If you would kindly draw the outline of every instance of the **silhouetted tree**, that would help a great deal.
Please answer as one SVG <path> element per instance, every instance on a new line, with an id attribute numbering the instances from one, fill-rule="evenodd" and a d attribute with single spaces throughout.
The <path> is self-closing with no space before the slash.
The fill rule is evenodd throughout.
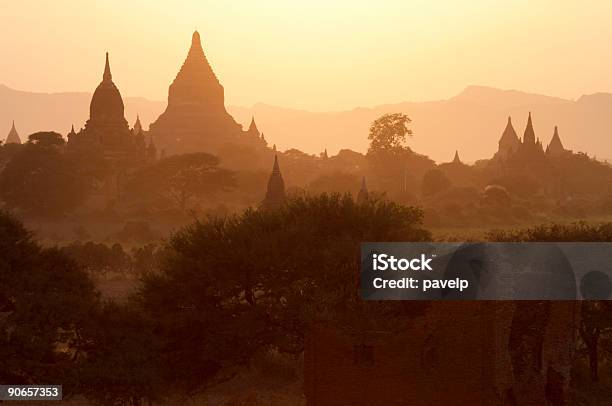
<path id="1" fill-rule="evenodd" d="M 160 369 L 161 365 L 158 361 L 162 356 L 153 329 L 153 323 L 147 319 L 138 311 L 138 307 L 131 304 L 116 304 L 109 301 L 99 311 L 92 313 L 89 328 L 84 331 L 86 342 L 84 349 L 87 355 L 80 369 L 81 390 L 86 397 L 104 405 L 125 405 L 140 406 L 145 399 L 150 404 L 173 390 L 163 384 L 164 372 Z"/>
<path id="2" fill-rule="evenodd" d="M 422 180 L 421 191 L 424 196 L 429 197 L 441 192 L 447 190 L 451 187 L 451 182 L 441 170 L 437 169 L 433 169 L 426 172 Z"/>
<path id="3" fill-rule="evenodd" d="M 409 117 L 402 113 L 386 114 L 375 120 L 371 125 L 368 137 L 371 143 L 367 154 L 372 154 L 384 151 L 402 152 L 406 148 L 405 144 L 407 137 L 412 136 L 412 132 L 408 127 L 411 121 Z"/>
<path id="4" fill-rule="evenodd" d="M 121 245 L 117 243 L 110 246 L 103 243 L 97 243 L 89 241 L 85 243 L 75 242 L 60 248 L 61 251 L 76 262 L 81 268 L 88 272 L 103 275 L 114 271 L 116 272 L 127 271 L 131 269 L 131 262 L 130 258 Z"/>
<path id="5" fill-rule="evenodd" d="M 50 216 L 67 213 L 83 201 L 87 193 L 86 183 L 75 165 L 56 149 L 43 145 L 27 144 L 14 155 L 0 174 L 0 197 L 8 204 L 33 214 Z"/>
<path id="6" fill-rule="evenodd" d="M 509 205 L 511 201 L 510 196 L 507 190 L 503 186 L 497 185 L 489 185 L 485 187 L 483 195 L 483 202 L 487 204 L 503 206 Z"/>
<path id="7" fill-rule="evenodd" d="M 408 306 L 404 303 L 364 304 L 358 294 L 360 246 L 362 241 L 422 241 L 430 238 L 429 233 L 420 228 L 422 213 L 418 209 L 378 200 L 359 205 L 348 195 L 322 195 L 291 199 L 279 210 L 258 211 L 248 210 L 241 215 L 222 218 L 211 218 L 185 228 L 170 240 L 167 255 L 159 273 L 152 273 L 145 277 L 140 299 L 144 307 L 157 321 L 156 331 L 162 332 L 163 358 L 167 370 L 175 371 L 175 380 L 192 390 L 230 376 L 235 368 L 248 362 L 255 352 L 265 346 L 274 346 L 284 352 L 297 353 L 302 352 L 304 335 L 309 323 L 315 320 L 328 320 L 356 328 L 368 323 L 382 323 L 398 327 L 397 314 L 406 316 L 420 310 L 421 306 Z M 381 317 L 364 317 L 374 311 Z"/>
<path id="8" fill-rule="evenodd" d="M 47 147 L 56 146 L 61 146 L 65 144 L 65 141 L 60 133 L 52 132 L 39 132 L 31 134 L 28 138 L 28 142 L 41 146 Z"/>
<path id="9" fill-rule="evenodd" d="M 352 192 L 355 196 L 361 184 L 360 178 L 356 174 L 343 172 L 336 172 L 329 174 L 324 174 L 318 177 L 311 182 L 308 187 L 308 190 L 313 193 L 341 193 Z"/>
<path id="10" fill-rule="evenodd" d="M 231 171 L 219 167 L 219 160 L 215 156 L 204 153 L 189 153 L 191 154 L 178 155 L 163 159 L 151 166 L 138 171 L 126 185 L 126 192 L 136 197 L 148 196 L 165 198 L 175 203 L 181 210 L 186 211 L 189 201 L 193 198 L 200 197 L 231 189 L 235 184 L 234 176 Z"/>
<path id="11" fill-rule="evenodd" d="M 0 381 L 16 384 L 34 384 L 42 382 L 62 382 L 67 395 L 74 389 L 77 368 L 83 346 L 83 331 L 98 303 L 93 284 L 73 261 L 56 249 L 40 247 L 18 220 L 4 212 L 0 212 Z"/>
<path id="12" fill-rule="evenodd" d="M 542 186 L 540 181 L 531 175 L 519 173 L 510 173 L 493 178 L 489 183 L 502 186 L 512 193 L 522 197 L 532 197 L 539 191 Z"/>
<path id="13" fill-rule="evenodd" d="M 407 116 L 401 113 L 383 115 L 372 123 L 369 134 L 370 146 L 366 155 L 370 169 L 377 179 L 377 183 L 381 189 L 392 194 L 400 193 L 405 194 L 411 189 L 418 188 L 418 181 L 426 171 L 435 167 L 435 163 L 425 156 L 414 153 L 405 143 L 407 138 L 413 134 L 407 127 L 411 120 Z"/>

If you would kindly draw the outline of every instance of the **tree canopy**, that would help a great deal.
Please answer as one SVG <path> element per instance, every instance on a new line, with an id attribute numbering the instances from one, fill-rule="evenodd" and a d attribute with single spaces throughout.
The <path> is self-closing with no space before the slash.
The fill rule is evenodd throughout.
<path id="1" fill-rule="evenodd" d="M 70 159 L 55 148 L 49 148 L 45 140 L 40 144 L 26 144 L 15 153 L 0 174 L 0 195 L 6 203 L 34 215 L 51 216 L 65 214 L 82 202 L 88 191 L 87 183 L 78 169 Z"/>
<path id="2" fill-rule="evenodd" d="M 38 132 L 31 134 L 28 138 L 28 142 L 42 146 L 61 146 L 65 144 L 65 140 L 63 138 L 59 133 L 51 131 L 45 132 Z"/>
<path id="3" fill-rule="evenodd" d="M 370 141 L 370 145 L 368 153 L 375 153 L 381 151 L 389 151 L 400 152 L 407 148 L 404 144 L 409 136 L 412 136 L 412 130 L 408 128 L 411 120 L 408 116 L 402 113 L 390 113 L 382 116 L 377 119 L 371 124 L 368 137 Z"/>
<path id="4" fill-rule="evenodd" d="M 283 208 L 277 211 L 248 210 L 240 215 L 223 218 L 210 218 L 185 228 L 169 241 L 168 254 L 160 272 L 146 275 L 140 297 L 143 308 L 157 320 L 156 330 L 163 332 L 163 356 L 182 382 L 197 386 L 227 375 L 232 368 L 247 362 L 254 352 L 266 346 L 273 346 L 285 352 L 298 353 L 302 350 L 305 331 L 309 323 L 315 320 L 339 323 L 350 328 L 362 327 L 365 319 L 364 314 L 374 311 L 391 312 L 408 315 L 418 310 L 420 306 L 408 306 L 404 303 L 364 304 L 358 295 L 361 241 L 422 241 L 430 238 L 430 234 L 419 226 L 423 213 L 418 209 L 380 200 L 358 205 L 349 195 L 325 195 L 305 196 L 289 200 Z M 369 317 L 370 323 L 384 323 L 385 317 Z"/>
<path id="5" fill-rule="evenodd" d="M 219 158 L 206 153 L 189 153 L 191 154 L 176 155 L 163 159 L 156 163 L 140 170 L 133 175 L 126 186 L 126 192 L 133 196 L 140 197 L 147 196 L 152 199 L 161 198 L 172 202 L 182 210 L 187 210 L 190 201 L 194 198 L 199 198 L 233 188 L 235 184 L 234 174 L 230 171 L 219 167 Z"/>
<path id="6" fill-rule="evenodd" d="M 18 220 L 5 212 L 0 212 L 0 381 L 18 384 L 38 384 L 42 382 L 64 382 L 67 393 L 74 383 L 74 373 L 82 340 L 84 327 L 88 322 L 90 313 L 95 310 L 98 301 L 93 284 L 74 262 L 54 248 L 43 248 L 33 241 L 31 235 Z"/>

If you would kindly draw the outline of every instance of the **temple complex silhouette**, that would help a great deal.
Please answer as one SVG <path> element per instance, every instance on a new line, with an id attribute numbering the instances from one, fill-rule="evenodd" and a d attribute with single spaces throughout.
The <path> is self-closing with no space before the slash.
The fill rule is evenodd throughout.
<path id="1" fill-rule="evenodd" d="M 106 53 L 105 67 L 102 80 L 95 90 L 90 103 L 90 115 L 83 129 L 77 132 L 72 128 L 67 137 L 68 141 L 67 147 L 70 152 L 85 153 L 100 152 L 106 160 L 111 162 L 114 166 L 133 167 L 145 164 L 147 159 L 154 160 L 155 156 L 149 154 L 156 149 L 151 140 L 147 149 L 143 130 L 138 118 L 132 130 L 130 129 L 124 115 L 124 103 L 119 90 L 112 80 L 108 53 Z"/>
<path id="2" fill-rule="evenodd" d="M 93 94 L 90 105 L 90 116 L 82 129 L 76 132 L 73 127 L 68 135 L 68 150 L 74 152 L 99 151 L 116 166 L 133 167 L 143 165 L 156 159 L 159 151 L 163 155 L 203 151 L 215 153 L 222 147 L 231 144 L 266 149 L 267 143 L 263 135 L 259 130 L 253 117 L 248 130 L 244 131 L 226 110 L 224 102 L 224 89 L 212 69 L 203 51 L 199 33 L 195 31 L 192 37 L 191 47 L 185 60 L 175 79 L 169 87 L 167 108 L 150 127 L 149 131 L 145 131 L 138 116 L 131 130 L 124 115 L 124 103 L 120 92 L 112 79 L 108 52 L 102 80 Z M 11 135 L 11 140 L 16 140 L 15 136 Z"/>
<path id="3" fill-rule="evenodd" d="M 204 151 L 218 154 L 219 149 L 231 144 L 269 152 L 265 139 L 252 118 L 249 128 L 245 132 L 226 110 L 224 102 L 224 89 L 212 69 L 203 51 L 199 34 L 196 30 L 193 34 L 190 50 L 179 72 L 169 88 L 167 108 L 150 127 L 146 132 L 138 116 L 131 129 L 124 115 L 124 102 L 119 90 L 113 81 L 108 52 L 106 56 L 102 80 L 94 91 L 90 104 L 89 118 L 82 129 L 76 132 L 73 125 L 67 136 L 67 151 L 71 153 L 102 156 L 110 168 L 108 176 L 99 189 L 106 195 L 117 195 L 123 177 L 165 155 Z M 269 200 L 274 206 L 285 192 L 277 187 L 282 184 L 282 177 L 278 171 L 278 177 L 270 181 L 273 189 Z M 13 124 L 6 142 L 21 143 Z"/>
<path id="4" fill-rule="evenodd" d="M 199 151 L 205 151 L 216 152 L 226 144 L 236 144 L 262 148 L 267 146 L 253 119 L 248 130 L 244 132 L 242 128 L 226 110 L 224 102 L 224 89 L 211 67 L 203 50 L 199 33 L 195 31 L 192 37 L 191 47 L 183 64 L 176 77 L 169 88 L 167 109 L 150 126 L 150 132 L 156 139 L 159 147 L 171 154 Z"/>
<path id="5" fill-rule="evenodd" d="M 508 117 L 507 124 L 498 143 L 498 150 L 494 156 L 492 162 L 496 164 L 501 164 L 505 166 L 517 166 L 543 163 L 547 158 L 556 158 L 572 152 L 564 148 L 559 135 L 557 126 L 555 126 L 553 136 L 545 151 L 540 139 L 536 137 L 533 125 L 531 113 L 529 113 L 526 126 L 522 140 L 518 136 L 512 124 L 511 117 Z M 454 158 L 458 159 L 457 154 Z"/>

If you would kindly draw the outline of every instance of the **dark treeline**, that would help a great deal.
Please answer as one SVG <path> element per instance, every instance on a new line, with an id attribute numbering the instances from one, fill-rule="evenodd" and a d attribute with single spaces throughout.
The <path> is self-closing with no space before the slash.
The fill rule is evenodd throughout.
<path id="1" fill-rule="evenodd" d="M 162 248 L 149 245 L 126 253 L 121 246 L 81 242 L 60 248 L 42 248 L 13 215 L 0 214 L 0 381 L 15 383 L 63 382 L 66 395 L 79 394 L 101 404 L 141 404 L 144 400 L 153 403 L 180 394 L 187 396 L 205 391 L 235 376 L 265 350 L 296 356 L 303 352 L 306 332 L 313 323 L 327 323 L 354 331 L 402 331 L 404 325 L 427 310 L 427 302 L 365 302 L 359 299 L 359 250 L 361 241 L 431 241 L 432 235 L 421 226 L 422 211 L 381 199 L 357 204 L 349 195 L 324 195 L 291 199 L 278 211 L 248 210 L 239 215 L 210 218 L 193 223 L 174 234 Z M 612 332 L 610 307 L 603 302 L 583 302 L 580 351 L 590 362 L 592 380 L 598 380 L 599 362 L 607 353 Z M 486 237 L 492 241 L 612 241 L 611 224 L 596 226 L 577 224 L 566 226 L 545 226 L 511 232 L 492 232 Z M 117 271 L 139 272 L 142 282 L 126 302 L 103 301 L 90 278 L 90 273 Z"/>
<path id="2" fill-rule="evenodd" d="M 408 147 L 411 136 L 426 136 L 412 133 L 410 117 L 400 113 L 383 115 L 372 123 L 369 136 L 370 146 L 365 154 L 343 149 L 336 156 L 306 154 L 296 149 L 281 151 L 269 148 L 228 146 L 212 154 L 197 152 L 170 156 L 143 162 L 136 167 L 114 168 L 99 150 L 70 150 L 60 134 L 49 132 L 32 133 L 24 145 L 8 144 L 0 146 L 0 198 L 3 204 L 28 218 L 65 219 L 67 215 L 76 216 L 85 221 L 98 218 L 126 221 L 133 220 L 155 222 L 180 220 L 182 224 L 207 214 L 238 213 L 261 202 L 274 155 L 278 156 L 289 195 L 329 193 L 357 193 L 362 178 L 366 177 L 369 190 L 398 203 L 421 206 L 425 212 L 424 222 L 428 227 L 523 226 L 553 221 L 600 218 L 612 214 L 612 191 L 608 186 L 612 178 L 611 166 L 581 153 L 563 149 L 543 151 L 541 143 L 530 147 L 525 138 L 520 142 L 510 122 L 500 141 L 500 149 L 493 157 L 468 164 L 461 161 L 459 152 L 450 162 L 438 163 Z M 515 150 L 507 151 L 502 142 L 511 131 Z"/>
<path id="3" fill-rule="evenodd" d="M 151 243 L 146 245 L 133 248 L 128 252 L 120 243 L 108 244 L 89 241 L 85 242 L 77 241 L 67 245 L 59 247 L 60 252 L 61 252 L 73 260 L 84 270 L 93 276 L 105 276 L 110 273 L 129 274 L 137 276 L 153 269 L 158 269 L 160 265 L 163 254 L 163 247 L 157 244 Z"/>
<path id="4" fill-rule="evenodd" d="M 139 404 L 141 399 L 156 400 L 169 396 L 163 389 L 186 394 L 195 393 L 232 377 L 258 353 L 271 349 L 289 354 L 299 354 L 303 351 L 305 329 L 314 320 L 324 320 L 363 329 L 378 324 L 390 323 L 384 328 L 402 328 L 398 321 L 422 312 L 424 307 L 400 303 L 364 304 L 358 297 L 358 254 L 361 240 L 424 241 L 432 237 L 420 226 L 422 211 L 383 200 L 358 205 L 350 196 L 322 195 L 291 200 L 279 211 L 248 210 L 240 215 L 195 222 L 174 235 L 164 249 L 163 259 L 155 264 L 153 247 L 145 247 L 129 256 L 117 245 L 110 247 L 92 243 L 76 244 L 59 249 L 40 247 L 16 219 L 2 213 L 2 291 L 0 295 L 2 306 L 2 381 L 19 383 L 40 382 L 63 382 L 67 393 L 80 393 L 104 404 L 126 403 Z M 115 266 L 126 267 L 128 262 L 148 269 L 137 292 L 125 303 L 102 301 L 86 271 L 105 271 Z"/>

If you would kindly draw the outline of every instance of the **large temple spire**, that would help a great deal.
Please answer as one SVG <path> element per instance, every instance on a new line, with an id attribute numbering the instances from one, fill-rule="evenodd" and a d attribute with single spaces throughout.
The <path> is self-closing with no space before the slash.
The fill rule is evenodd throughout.
<path id="1" fill-rule="evenodd" d="M 197 77 L 197 79 L 208 83 L 209 85 L 213 83 L 217 86 L 220 86 L 219 82 L 210 65 L 207 59 L 203 49 L 198 31 L 194 31 L 192 38 L 191 45 L 186 58 L 175 80 L 175 82 L 183 75 L 184 79 L 190 81 Z"/>
<path id="2" fill-rule="evenodd" d="M 105 67 L 103 77 L 103 81 L 108 82 L 108 81 L 112 81 L 112 76 L 110 68 L 109 59 L 109 54 L 110 53 L 106 52 L 106 56 Z"/>
<path id="3" fill-rule="evenodd" d="M 209 63 L 203 50 L 199 33 L 195 31 L 192 36 L 191 44 L 187 55 L 168 92 L 168 104 L 165 111 L 154 122 L 149 125 L 149 129 L 154 135 L 159 148 L 164 149 L 170 153 L 181 153 L 205 150 L 215 152 L 220 146 L 236 141 L 243 133 L 243 128 L 227 112 L 224 105 L 224 90 Z"/>

